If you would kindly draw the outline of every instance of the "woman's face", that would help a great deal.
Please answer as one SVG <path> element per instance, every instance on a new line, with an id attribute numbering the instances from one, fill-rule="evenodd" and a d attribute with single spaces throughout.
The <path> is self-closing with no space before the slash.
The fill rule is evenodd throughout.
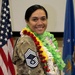
<path id="1" fill-rule="evenodd" d="M 46 15 L 44 11 L 44 10 L 39 9 L 34 12 L 32 14 L 29 19 L 29 21 L 27 21 L 28 26 L 29 26 L 32 31 L 38 33 L 36 34 L 41 34 L 46 30 L 47 26 L 47 20 Z"/>

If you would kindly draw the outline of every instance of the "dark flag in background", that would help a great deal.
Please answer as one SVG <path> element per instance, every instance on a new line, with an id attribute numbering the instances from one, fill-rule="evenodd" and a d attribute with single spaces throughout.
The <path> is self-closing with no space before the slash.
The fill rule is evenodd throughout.
<path id="1" fill-rule="evenodd" d="M 11 24 L 10 15 L 9 2 L 8 0 L 2 0 L 1 14 L 1 17 L 0 21 L 1 19 L 0 24 L 0 75 L 15 75 L 15 71 L 12 61 L 13 47 L 13 42 L 12 35 Z"/>
<path id="2" fill-rule="evenodd" d="M 63 45 L 63 59 L 66 64 L 66 66 L 64 70 L 64 75 L 75 75 L 75 71 L 74 73 L 75 70 L 75 66 L 74 63 L 75 63 L 73 58 L 74 48 L 74 28 L 75 30 L 74 25 L 74 13 L 73 0 L 66 0 L 66 8 L 65 19 L 64 32 Z"/>

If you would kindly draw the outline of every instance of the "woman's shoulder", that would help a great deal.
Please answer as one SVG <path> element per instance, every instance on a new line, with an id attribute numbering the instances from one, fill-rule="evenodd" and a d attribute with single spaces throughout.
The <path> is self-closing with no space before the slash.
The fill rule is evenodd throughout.
<path id="1" fill-rule="evenodd" d="M 32 39 L 27 35 L 22 35 L 24 36 L 21 36 L 18 38 L 18 42 L 23 42 L 27 40 Z"/>
<path id="2" fill-rule="evenodd" d="M 15 43 L 15 46 L 13 46 L 18 48 L 22 45 L 27 44 L 25 43 L 30 43 L 32 41 L 30 37 L 26 35 L 22 36 L 18 37 L 18 38 Z"/>

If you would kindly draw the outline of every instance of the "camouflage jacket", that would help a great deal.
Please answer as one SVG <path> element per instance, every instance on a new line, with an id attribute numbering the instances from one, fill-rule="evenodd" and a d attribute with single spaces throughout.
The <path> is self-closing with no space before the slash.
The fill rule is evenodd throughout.
<path id="1" fill-rule="evenodd" d="M 14 49 L 13 59 L 13 63 L 17 66 L 17 75 L 46 75 L 44 72 L 43 67 L 42 69 L 42 65 L 38 56 L 37 52 L 36 47 L 33 41 L 29 36 L 25 35 L 22 37 L 21 37 L 18 39 Z"/>

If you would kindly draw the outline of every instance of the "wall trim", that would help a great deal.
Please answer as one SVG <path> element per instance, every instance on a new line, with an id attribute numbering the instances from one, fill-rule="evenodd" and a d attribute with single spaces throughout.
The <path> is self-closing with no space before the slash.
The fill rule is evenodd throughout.
<path id="1" fill-rule="evenodd" d="M 63 37 L 63 32 L 49 32 L 53 34 L 54 34 L 55 37 Z M 13 31 L 13 37 L 19 37 L 20 35 L 20 31 Z"/>

